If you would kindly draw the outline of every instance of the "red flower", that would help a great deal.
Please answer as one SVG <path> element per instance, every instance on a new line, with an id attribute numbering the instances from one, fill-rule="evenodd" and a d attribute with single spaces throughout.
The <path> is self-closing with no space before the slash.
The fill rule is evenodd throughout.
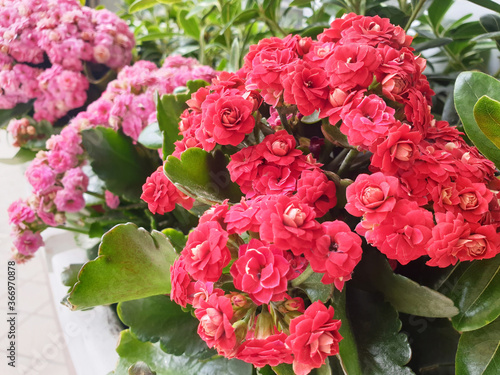
<path id="1" fill-rule="evenodd" d="M 226 229 L 225 218 L 227 213 L 229 209 L 228 201 L 227 199 L 222 203 L 213 205 L 210 209 L 206 210 L 203 214 L 199 219 L 199 224 L 210 221 L 215 221 L 219 223 L 224 230 Z"/>
<path id="2" fill-rule="evenodd" d="M 330 83 L 332 87 L 338 87 L 346 90 L 357 87 L 360 88 L 366 88 L 372 83 L 374 73 L 381 63 L 382 59 L 376 49 L 367 45 L 352 44 L 348 45 L 337 46 L 332 56 L 327 61 L 325 66 L 326 72 L 330 78 Z"/>
<path id="3" fill-rule="evenodd" d="M 231 255 L 227 246 L 228 234 L 223 230 L 218 222 L 214 221 L 211 221 L 201 224 L 194 230 L 190 233 L 185 247 L 181 253 L 185 260 L 186 269 L 195 280 L 208 281 L 216 282 L 222 274 L 222 269 L 230 263 Z"/>
<path id="4" fill-rule="evenodd" d="M 422 208 L 418 207 L 417 203 L 404 199 L 396 203 L 392 211 L 388 213 L 386 219 L 369 231 L 364 234 L 368 243 L 372 244 L 376 247 L 390 259 L 395 259 L 400 263 L 404 265 L 426 254 L 427 245 L 432 236 L 432 232 L 434 225 L 433 217 L 432 213 Z"/>
<path id="5" fill-rule="evenodd" d="M 372 144 L 378 140 L 386 137 L 390 129 L 398 124 L 394 117 L 395 111 L 393 108 L 387 106 L 383 99 L 376 95 L 372 94 L 362 99 L 360 103 L 355 108 L 354 106 L 349 110 L 344 109 L 341 113 L 342 123 L 340 129 L 348 138 L 349 143 L 356 146 L 360 146 L 368 150 Z"/>
<path id="6" fill-rule="evenodd" d="M 346 191 L 347 203 L 345 208 L 352 216 L 360 216 L 367 215 L 366 219 L 371 222 L 375 223 L 379 223 L 386 217 L 388 212 L 392 211 L 396 203 L 397 198 L 399 195 L 399 183 L 397 177 L 387 176 L 380 172 L 371 175 L 363 174 L 358 175 L 354 183 L 348 186 Z"/>
<path id="7" fill-rule="evenodd" d="M 182 307 L 186 307 L 186 305 L 192 303 L 192 298 L 189 298 L 189 294 L 188 290 L 193 282 L 187 271 L 186 272 L 185 263 L 182 255 L 180 258 L 176 259 L 174 263 L 170 268 L 171 288 L 170 299 Z"/>
<path id="8" fill-rule="evenodd" d="M 148 204 L 148 209 L 154 214 L 164 214 L 171 211 L 175 208 L 175 204 L 179 203 L 186 209 L 188 210 L 192 208 L 194 201 L 193 199 L 180 192 L 170 180 L 165 175 L 161 165 L 151 176 L 147 178 L 145 183 L 142 188 L 143 192 L 140 198 Z"/>
<path id="9" fill-rule="evenodd" d="M 432 239 L 428 248 L 428 255 L 432 258 L 426 264 L 431 266 L 446 267 L 450 265 L 455 265 L 457 261 L 461 261 L 492 258 L 500 252 L 500 236 L 495 229 L 496 225 L 483 225 L 468 223 L 461 214 L 455 215 L 450 212 L 444 213 L 437 213 L 436 216 L 438 223 L 434 228 L 432 232 Z"/>
<path id="10" fill-rule="evenodd" d="M 282 81 L 284 89 L 284 99 L 287 104 L 296 104 L 299 111 L 305 116 L 313 114 L 316 110 L 321 111 L 327 105 L 329 90 L 327 77 L 324 69 L 310 66 L 304 62 L 289 66 L 287 72 Z"/>
<path id="11" fill-rule="evenodd" d="M 202 106 L 202 125 L 206 132 L 211 135 L 217 144 L 237 146 L 253 129 L 255 124 L 255 120 L 252 114 L 254 104 L 231 90 L 226 91 L 221 94 L 215 93 L 208 95 Z"/>
<path id="12" fill-rule="evenodd" d="M 283 256 L 283 251 L 279 249 L 275 246 L 266 244 L 253 238 L 247 245 L 240 246 L 238 258 L 231 268 L 231 274 L 234 279 L 234 284 L 236 288 L 249 294 L 250 298 L 258 305 L 280 300 L 284 299 L 287 289 L 287 280 L 286 275 L 289 271 L 289 265 L 287 261 Z"/>
<path id="13" fill-rule="evenodd" d="M 265 196 L 260 196 L 255 199 L 250 201 L 246 201 L 245 198 L 241 198 L 241 202 L 232 206 L 226 215 L 225 221 L 227 224 L 227 230 L 229 234 L 236 233 L 241 234 L 248 231 L 258 232 L 260 224 L 255 215 L 259 212 L 261 198 L 265 198 Z"/>
<path id="14" fill-rule="evenodd" d="M 315 209 L 317 218 L 326 214 L 329 210 L 335 206 L 337 202 L 336 191 L 336 187 L 334 182 L 329 180 L 321 170 L 317 169 L 311 170 L 303 170 L 297 184 L 297 196 L 299 199 Z"/>
<path id="15" fill-rule="evenodd" d="M 296 149 L 296 143 L 295 139 L 292 135 L 288 134 L 286 130 L 280 130 L 273 134 L 266 136 L 263 141 L 256 146 L 255 150 L 259 155 L 260 157 L 264 158 L 266 162 L 284 166 L 292 164 L 298 156 L 302 155 L 302 151 Z"/>
<path id="16" fill-rule="evenodd" d="M 286 250 L 290 249 L 295 255 L 299 255 L 303 253 L 305 249 L 311 248 L 314 244 L 316 237 L 321 234 L 321 225 L 314 219 L 316 215 L 315 211 L 305 203 L 296 198 L 292 198 L 284 195 L 279 195 L 262 203 L 261 210 L 258 214 L 259 221 L 267 225 L 260 225 L 260 235 L 262 240 L 273 243 L 281 249 Z"/>
<path id="17" fill-rule="evenodd" d="M 361 238 L 350 230 L 349 226 L 341 221 L 337 220 L 332 222 L 323 222 L 322 226 L 325 234 L 317 239 L 316 246 L 312 248 L 310 252 L 306 252 L 306 257 L 310 262 L 312 268 L 315 272 L 324 273 L 322 282 L 326 284 L 334 283 L 338 290 L 342 290 L 344 283 L 351 279 L 352 272 L 361 259 L 362 254 L 361 243 Z"/>
<path id="18" fill-rule="evenodd" d="M 294 361 L 290 349 L 284 344 L 287 337 L 286 333 L 277 333 L 262 339 L 247 339 L 239 348 L 236 357 L 237 358 L 260 368 L 266 366 L 264 365 L 276 366 L 282 363 L 286 363 L 290 364 Z"/>
<path id="19" fill-rule="evenodd" d="M 195 315 L 200 321 L 198 328 L 198 333 L 210 348 L 215 347 L 219 352 L 230 353 L 234 350 L 237 343 L 235 332 L 231 322 L 233 315 L 233 307 L 228 297 L 213 294 L 206 300 L 201 300 L 199 308 L 195 310 Z"/>
<path id="20" fill-rule="evenodd" d="M 339 350 L 339 342 L 342 338 L 338 331 L 341 324 L 340 320 L 333 320 L 334 310 L 331 306 L 327 309 L 321 301 L 317 301 L 308 307 L 304 314 L 291 320 L 290 325 L 290 335 L 286 340 L 286 345 L 290 347 L 294 356 L 293 367 L 295 374 L 300 375 L 308 374 L 314 368 L 319 368 L 324 364 L 327 357 L 338 354 Z"/>

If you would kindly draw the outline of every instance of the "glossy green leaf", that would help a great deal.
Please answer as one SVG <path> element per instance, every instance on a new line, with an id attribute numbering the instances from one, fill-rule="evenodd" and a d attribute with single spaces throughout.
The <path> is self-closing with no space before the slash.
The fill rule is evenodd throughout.
<path id="1" fill-rule="evenodd" d="M 142 192 L 142 186 L 147 178 L 159 165 L 159 158 L 151 151 L 139 144 L 134 144 L 131 138 L 127 137 L 122 133 L 109 128 L 97 127 L 98 128 L 89 129 L 82 131 L 82 145 L 92 161 L 91 166 L 96 175 L 106 183 L 106 188 L 116 195 L 123 196 L 129 200 L 134 201 L 139 200 Z"/>
<path id="2" fill-rule="evenodd" d="M 32 100 L 26 103 L 21 103 L 10 109 L 0 109 L 0 128 L 5 126 L 9 123 L 11 119 L 23 117 L 25 115 L 33 108 L 33 104 L 34 100 Z"/>
<path id="3" fill-rule="evenodd" d="M 455 328 L 459 331 L 468 331 L 480 328 L 495 320 L 500 314 L 500 272 L 500 256 L 496 256 L 495 258 L 486 260 L 474 261 L 465 265 L 465 269 L 447 295 L 454 300 L 460 311 L 459 314 L 452 318 L 452 322 Z"/>
<path id="4" fill-rule="evenodd" d="M 84 264 L 70 264 L 68 267 L 64 268 L 61 274 L 61 280 L 62 284 L 69 287 L 73 287 L 73 285 L 77 282 L 78 278 L 78 274 L 83 265 Z"/>
<path id="5" fill-rule="evenodd" d="M 301 289 L 308 295 L 309 299 L 313 302 L 320 300 L 323 302 L 327 302 L 331 297 L 333 293 L 333 284 L 324 285 L 321 280 L 324 274 L 314 273 L 297 287 Z"/>
<path id="6" fill-rule="evenodd" d="M 156 5 L 159 2 L 156 0 L 135 0 L 129 7 L 129 13 L 133 13 L 144 10 L 148 9 Z"/>
<path id="7" fill-rule="evenodd" d="M 137 299 L 156 295 L 169 293 L 171 288 L 170 277 L 170 267 L 178 256 L 170 243 L 162 233 L 155 231 L 150 233 L 132 223 L 117 225 L 103 236 L 98 256 L 95 260 L 87 262 L 80 271 L 77 282 L 66 299 L 65 304 L 73 310 Z"/>
<path id="8" fill-rule="evenodd" d="M 163 144 L 163 139 L 162 134 L 160 130 L 158 122 L 153 122 L 143 129 L 143 130 L 139 136 L 138 141 L 143 145 L 149 148 L 154 149 L 160 149 Z"/>
<path id="9" fill-rule="evenodd" d="M 415 44 L 412 46 L 414 47 L 416 52 L 419 52 L 427 49 L 439 47 L 449 44 L 454 40 L 450 38 L 436 38 L 423 43 Z"/>
<path id="10" fill-rule="evenodd" d="M 468 0 L 468 1 L 476 4 L 486 8 L 494 11 L 498 13 L 500 13 L 500 3 L 496 2 L 498 1 L 488 0 Z"/>
<path id="11" fill-rule="evenodd" d="M 323 123 L 321 129 L 323 134 L 328 141 L 333 144 L 339 146 L 346 148 L 354 148 L 348 143 L 347 136 L 340 131 L 339 127 L 332 125 L 328 123 Z"/>
<path id="12" fill-rule="evenodd" d="M 496 375 L 500 374 L 500 319 L 498 319 L 488 325 L 478 330 L 463 333 L 459 342 L 456 358 L 456 375 Z"/>
<path id="13" fill-rule="evenodd" d="M 226 167 L 227 163 L 225 155 L 218 150 L 213 153 L 209 153 L 199 148 L 189 148 L 181 154 L 181 159 L 171 156 L 166 159 L 164 166 L 165 172 L 169 179 L 180 189 L 190 196 L 205 203 L 210 204 L 219 203 L 228 198 L 231 202 L 239 202 L 242 194 L 237 184 L 232 182 Z"/>
<path id="14" fill-rule="evenodd" d="M 187 18 L 188 10 L 181 10 L 177 16 L 177 22 L 187 35 L 191 37 L 197 41 L 200 37 L 200 28 L 198 24 L 197 17 L 193 17 Z"/>
<path id="15" fill-rule="evenodd" d="M 428 7 L 428 13 L 431 24 L 435 30 L 440 25 L 443 18 L 453 3 L 453 0 L 433 0 L 432 4 Z"/>
<path id="16" fill-rule="evenodd" d="M 154 343 L 159 341 L 163 350 L 167 353 L 177 355 L 186 355 L 191 356 L 196 355 L 202 352 L 208 353 L 209 356 L 216 354 L 209 350 L 205 342 L 201 339 L 197 333 L 197 328 L 200 322 L 188 312 L 183 311 L 181 307 L 164 295 L 159 295 L 131 301 L 122 302 L 118 304 L 117 312 L 122 322 L 128 326 L 133 335 L 142 341 L 149 341 Z"/>
<path id="17" fill-rule="evenodd" d="M 250 22 L 250 21 L 259 16 L 259 11 L 256 9 L 248 9 L 238 14 L 232 22 L 233 25 L 237 25 Z"/>
<path id="18" fill-rule="evenodd" d="M 344 288 L 342 292 L 335 289 L 333 299 L 333 305 L 335 312 L 335 319 L 340 319 L 342 323 L 339 332 L 343 338 L 339 344 L 339 356 L 346 375 L 361 375 L 363 374 L 361 369 L 359 355 L 356 340 L 353 333 L 350 320 L 348 317 L 346 307 L 346 298 L 347 288 Z"/>
<path id="19" fill-rule="evenodd" d="M 182 0 L 157 0 L 158 3 L 166 4 L 170 4 L 181 3 L 184 1 Z"/>
<path id="20" fill-rule="evenodd" d="M 168 32 L 154 32 L 135 39 L 139 43 L 151 41 L 159 40 L 172 37 L 175 34 Z"/>
<path id="21" fill-rule="evenodd" d="M 403 323 L 402 331 L 408 334 L 411 345 L 412 353 L 412 358 L 408 365 L 419 375 L 455 375 L 454 366 L 455 358 L 460 334 L 453 327 L 449 319 L 443 318 L 428 318 L 412 315 L 400 314 L 400 318 Z"/>
<path id="22" fill-rule="evenodd" d="M 346 285 L 347 289 L 346 303 L 347 313 L 356 343 L 362 374 L 379 375 L 414 375 L 411 369 L 405 366 L 411 358 L 411 351 L 407 336 L 400 332 L 401 326 L 397 311 L 387 302 L 383 302 L 383 297 L 375 293 L 366 292 Z"/>
<path id="23" fill-rule="evenodd" d="M 500 150 L 500 102 L 492 99 L 485 95 L 486 96 L 481 97 L 474 107 L 474 117 L 479 127 L 489 140 L 492 141 Z"/>
<path id="24" fill-rule="evenodd" d="M 291 364 L 290 364 L 283 363 L 273 367 L 272 368 L 276 375 L 295 375 L 293 368 Z"/>
<path id="25" fill-rule="evenodd" d="M 168 228 L 161 231 L 168 238 L 170 242 L 178 253 L 180 253 L 183 249 L 184 248 L 187 241 L 187 236 L 185 235 L 181 232 L 172 228 Z"/>
<path id="26" fill-rule="evenodd" d="M 187 107 L 186 101 L 191 97 L 187 94 L 180 94 L 176 95 L 172 94 L 162 95 L 161 100 L 157 95 L 157 118 L 160 129 L 163 135 L 163 159 L 172 154 L 175 149 L 174 143 L 183 137 L 179 134 L 179 129 L 178 125 L 180 120 L 180 116 Z"/>
<path id="27" fill-rule="evenodd" d="M 293 0 L 290 4 L 289 6 L 294 7 L 292 6 L 301 7 L 310 6 L 312 0 Z"/>
<path id="28" fill-rule="evenodd" d="M 455 106 L 464 126 L 465 131 L 468 137 L 485 156 L 492 161 L 499 167 L 500 165 L 500 151 L 496 145 L 488 139 L 479 127 L 474 117 L 474 107 L 477 102 L 484 94 L 495 100 L 500 100 L 500 81 L 486 74 L 478 72 L 463 72 L 458 77 L 455 86 L 454 94 Z"/>
<path id="29" fill-rule="evenodd" d="M 121 332 L 119 344 L 116 350 L 120 357 L 119 363 L 113 374 L 116 375 L 129 375 L 128 369 L 136 363 L 140 361 L 145 363 L 148 367 L 158 375 L 204 375 L 227 374 L 248 375 L 252 375 L 252 365 L 235 359 L 229 360 L 222 357 L 209 360 L 200 360 L 195 357 L 179 356 L 175 356 L 164 352 L 160 349 L 159 345 L 148 342 L 142 342 L 133 336 L 128 329 Z"/>
<path id="30" fill-rule="evenodd" d="M 394 273 L 384 256 L 377 251 L 370 249 L 364 251 L 362 260 L 356 269 L 358 273 L 358 277 L 356 281 L 357 286 L 366 290 L 377 291 L 383 293 L 385 299 L 393 305 L 395 309 L 401 312 L 420 316 L 433 317 L 452 317 L 458 314 L 459 311 L 452 300 L 444 295 L 430 288 L 423 286 L 404 276 Z"/>
<path id="31" fill-rule="evenodd" d="M 500 16 L 498 15 L 492 14 L 488 14 L 481 17 L 480 18 L 480 23 L 484 30 L 488 32 L 495 32 L 500 31 Z M 497 46 L 500 50 L 500 40 L 495 40 Z"/>

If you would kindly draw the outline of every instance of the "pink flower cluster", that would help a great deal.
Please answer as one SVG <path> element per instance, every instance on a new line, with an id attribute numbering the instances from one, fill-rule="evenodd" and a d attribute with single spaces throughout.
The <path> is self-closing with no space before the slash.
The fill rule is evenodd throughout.
<path id="1" fill-rule="evenodd" d="M 200 79 L 211 80 L 216 74 L 210 67 L 200 65 L 196 60 L 175 56 L 166 59 L 163 67 L 158 69 L 152 62 L 140 61 L 131 66 L 123 68 L 118 75 L 117 79 L 109 83 L 101 98 L 89 105 L 87 111 L 81 112 L 57 135 L 53 135 L 46 143 L 47 151 L 40 151 L 27 170 L 26 176 L 34 191 L 29 199 L 13 202 L 9 211 L 10 222 L 13 226 L 14 245 L 19 253 L 27 256 L 33 254 L 42 244 L 40 233 L 48 226 L 58 226 L 66 223 L 66 213 L 75 213 L 85 207 L 84 194 L 87 190 L 89 178 L 81 168 L 88 163 L 82 146 L 81 131 L 92 127 L 101 126 L 122 130 L 136 141 L 143 128 L 156 119 L 155 91 L 161 95 L 172 93 L 176 87 L 183 86 L 190 80 Z M 166 181 L 164 185 L 161 178 L 149 177 L 147 184 L 149 188 L 144 196 L 151 195 L 153 202 L 148 202 L 151 210 L 162 214 L 173 209 L 176 203 L 167 203 L 166 193 L 172 202 L 174 196 L 186 208 L 191 208 L 193 200 L 181 193 L 163 176 Z M 11 127 L 20 133 L 29 131 L 29 123 L 25 118 L 11 123 Z M 113 210 L 120 204 L 119 198 L 106 190 L 105 195 L 106 205 Z M 27 206 L 34 213 L 25 220 L 21 214 Z"/>
<path id="2" fill-rule="evenodd" d="M 34 108 L 36 121 L 47 120 L 52 123 L 65 115 L 69 110 L 83 106 L 87 98 L 88 80 L 82 73 L 84 62 L 102 64 L 112 69 L 118 69 L 130 62 L 132 55 L 131 51 L 135 43 L 133 35 L 124 21 L 108 10 L 97 10 L 81 6 L 79 0 L 3 0 L 0 5 L 0 85 L 2 89 L 0 93 L 0 109 L 13 108 L 16 104 L 27 102 L 31 99 L 35 99 Z"/>
<path id="3" fill-rule="evenodd" d="M 228 358 L 235 357 L 259 366 L 292 363 L 296 374 L 305 374 L 322 365 L 327 357 L 338 352 L 340 322 L 333 319 L 333 310 L 316 301 L 303 311 L 308 302 L 294 296 L 294 286 L 312 271 L 322 274 L 322 282 L 342 289 L 362 256 L 361 235 L 389 258 L 404 264 L 421 256 L 429 257 L 428 265 L 444 267 L 462 260 L 491 258 L 500 252 L 500 191 L 493 164 L 464 142 L 458 131 L 447 123 L 433 119 L 430 108 L 433 93 L 423 72 L 426 60 L 413 54 L 410 37 L 386 19 L 349 14 L 336 20 L 315 40 L 293 36 L 260 40 L 246 56 L 244 68 L 236 73 L 223 73 L 208 86 L 193 94 L 179 124 L 182 139 L 176 143 L 175 158 L 194 146 L 211 152 L 216 146 L 230 156 L 228 170 L 232 181 L 239 185 L 245 197 L 235 205 L 226 201 L 214 206 L 201 216 L 198 227 L 190 233 L 185 247 L 171 269 L 172 300 L 183 306 L 192 305 L 200 322 L 198 333 L 209 345 Z M 306 123 L 301 118 L 317 114 L 324 127 L 336 127 L 347 136 L 350 147 L 325 150 L 322 142 L 304 139 Z M 347 171 L 355 181 L 340 178 L 347 169 L 335 167 L 337 158 L 350 153 L 344 163 L 354 160 L 363 168 Z M 361 219 L 354 232 L 342 219 L 349 214 Z M 346 207 L 337 207 L 337 196 L 347 184 Z M 314 156 L 326 153 L 331 162 L 325 166 L 317 162 Z M 229 293 L 216 287 L 232 281 L 236 292 Z"/>

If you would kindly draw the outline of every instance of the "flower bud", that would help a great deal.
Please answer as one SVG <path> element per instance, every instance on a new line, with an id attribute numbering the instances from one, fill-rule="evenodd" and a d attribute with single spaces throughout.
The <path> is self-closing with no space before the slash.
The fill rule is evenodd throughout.
<path id="1" fill-rule="evenodd" d="M 275 329 L 275 325 L 272 316 L 268 312 L 264 310 L 258 315 L 254 333 L 254 337 L 257 339 L 264 339 L 274 334 Z"/>

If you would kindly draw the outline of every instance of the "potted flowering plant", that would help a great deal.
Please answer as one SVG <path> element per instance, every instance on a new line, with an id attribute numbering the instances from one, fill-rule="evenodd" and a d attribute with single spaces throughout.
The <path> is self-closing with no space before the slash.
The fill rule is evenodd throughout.
<path id="1" fill-rule="evenodd" d="M 118 302 L 118 315 L 129 328 L 123 331 L 117 350 L 121 358 L 115 374 L 219 373 L 300 374 L 316 373 L 369 374 L 461 374 L 494 373 L 500 332 L 498 317 L 500 311 L 493 298 L 498 292 L 500 206 L 496 138 L 500 92 L 497 79 L 466 73 L 456 84 L 456 107 L 468 134 L 491 161 L 463 140 L 461 131 L 431 114 L 433 92 L 424 73 L 426 60 L 414 53 L 411 37 L 384 18 L 347 14 L 337 19 L 315 38 L 292 36 L 266 38 L 250 48 L 242 69 L 235 73 L 224 72 L 190 96 L 185 110 L 175 95 L 163 98 L 156 117 L 163 135 L 163 165 L 145 181 L 142 197 L 152 212 L 169 212 L 178 203 L 200 217 L 197 225 L 187 236 L 173 228 L 150 233 L 131 223 L 117 225 L 102 237 L 98 258 L 85 264 L 65 302 L 72 310 Z"/>

